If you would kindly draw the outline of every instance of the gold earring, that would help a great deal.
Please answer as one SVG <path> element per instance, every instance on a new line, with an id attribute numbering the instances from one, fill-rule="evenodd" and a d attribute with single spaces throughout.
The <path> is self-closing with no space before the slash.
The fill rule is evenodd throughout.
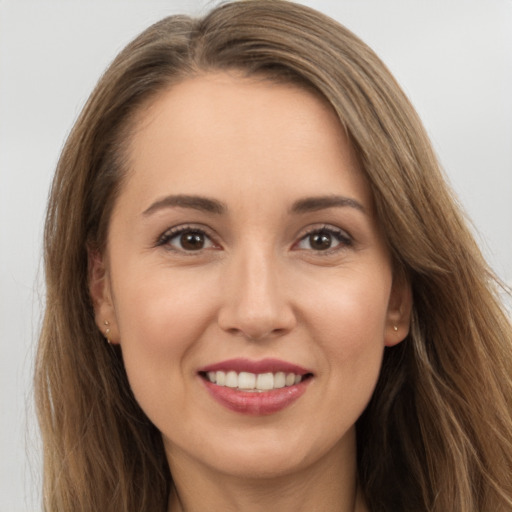
<path id="1" fill-rule="evenodd" d="M 109 337 L 110 331 L 110 327 L 108 327 L 110 325 L 108 320 L 106 320 L 103 322 L 105 326 L 107 326 L 104 334 L 106 339 L 109 344 L 111 344 L 111 341 Z"/>

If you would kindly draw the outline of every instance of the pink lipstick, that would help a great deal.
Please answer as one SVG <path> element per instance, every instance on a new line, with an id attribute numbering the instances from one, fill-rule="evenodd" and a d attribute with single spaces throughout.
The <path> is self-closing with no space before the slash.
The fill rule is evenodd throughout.
<path id="1" fill-rule="evenodd" d="M 245 359 L 232 359 L 209 365 L 200 369 L 198 373 L 211 396 L 221 404 L 233 411 L 253 415 L 268 415 L 282 410 L 297 400 L 304 393 L 312 378 L 312 373 L 306 369 L 297 365 L 275 359 L 267 359 L 256 361 Z"/>

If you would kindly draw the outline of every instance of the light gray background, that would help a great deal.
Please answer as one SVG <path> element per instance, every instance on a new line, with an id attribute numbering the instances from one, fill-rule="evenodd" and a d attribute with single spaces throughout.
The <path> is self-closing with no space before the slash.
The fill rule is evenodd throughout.
<path id="1" fill-rule="evenodd" d="M 42 304 L 41 235 L 48 187 L 62 144 L 82 105 L 103 69 L 128 41 L 153 21 L 173 12 L 201 13 L 206 1 L 122 1 L 66 0 L 54 1 L 0 0 L 0 410 L 0 512 L 24 512 L 39 509 L 40 456 L 31 396 L 31 373 Z M 512 285 L 512 0 L 311 0 L 302 2 L 334 16 L 370 44 L 389 66 L 418 110 L 430 134 L 436 150 L 452 184 L 472 220 L 485 253 L 498 274 Z"/>

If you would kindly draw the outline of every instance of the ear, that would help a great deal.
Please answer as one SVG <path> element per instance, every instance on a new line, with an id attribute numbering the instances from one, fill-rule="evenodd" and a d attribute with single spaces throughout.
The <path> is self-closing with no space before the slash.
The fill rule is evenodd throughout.
<path id="1" fill-rule="evenodd" d="M 387 319 L 384 336 L 384 340 L 385 346 L 393 346 L 399 343 L 405 339 L 409 333 L 410 328 L 412 305 L 412 291 L 410 283 L 404 273 L 399 271 L 394 274 L 392 287 L 388 306 Z"/>
<path id="2" fill-rule="evenodd" d="M 89 292 L 93 305 L 95 316 L 95 323 L 103 335 L 109 343 L 115 344 L 119 343 L 119 332 L 117 324 L 115 311 L 112 299 L 111 285 L 104 254 L 97 250 L 88 248 L 88 276 Z"/>

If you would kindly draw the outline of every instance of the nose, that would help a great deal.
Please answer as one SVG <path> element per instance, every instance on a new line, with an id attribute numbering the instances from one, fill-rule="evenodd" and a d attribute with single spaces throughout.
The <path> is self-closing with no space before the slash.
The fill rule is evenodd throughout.
<path id="1" fill-rule="evenodd" d="M 262 340 L 284 335 L 292 330 L 296 324 L 296 316 L 289 297 L 289 290 L 284 282 L 283 273 L 279 271 L 277 259 L 261 251 L 248 251 L 234 258 L 225 270 L 224 280 L 223 303 L 218 315 L 218 323 L 221 329 L 232 334 L 241 336 L 252 341 Z"/>

